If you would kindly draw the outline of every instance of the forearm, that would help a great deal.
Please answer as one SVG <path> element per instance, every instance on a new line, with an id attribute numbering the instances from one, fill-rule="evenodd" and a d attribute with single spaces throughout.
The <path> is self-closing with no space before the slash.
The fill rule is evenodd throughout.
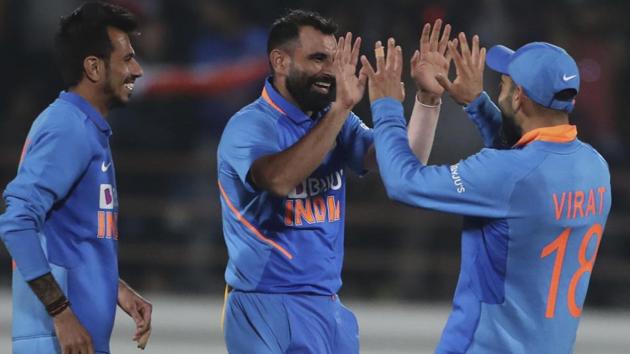
<path id="1" fill-rule="evenodd" d="M 297 142 L 289 148 L 281 152 L 258 159 L 254 162 L 250 171 L 252 182 L 259 188 L 268 191 L 277 196 L 285 196 L 319 166 L 328 152 L 333 148 L 337 137 L 351 110 L 333 104 L 329 112 L 321 119 L 319 123 Z"/>
<path id="2" fill-rule="evenodd" d="M 135 292 L 123 279 L 119 278 L 118 285 L 118 296 L 117 300 L 119 307 L 121 304 L 121 296 L 127 292 L 131 292 L 135 294 Z"/>
<path id="3" fill-rule="evenodd" d="M 33 292 L 38 298 L 44 306 L 49 314 L 54 317 L 65 310 L 70 305 L 65 295 L 59 285 L 50 272 L 27 282 L 28 283 Z"/>
<path id="4" fill-rule="evenodd" d="M 407 134 L 409 141 L 409 145 L 415 155 L 423 164 L 427 164 L 431 152 L 440 111 L 442 101 L 438 98 L 430 98 L 422 97 L 420 92 L 416 97 L 412 113 L 407 130 Z"/>
<path id="5" fill-rule="evenodd" d="M 375 128 L 374 129 L 376 152 L 380 174 L 387 191 L 388 196 L 392 199 L 400 201 L 407 202 L 406 200 L 401 200 L 400 196 L 407 194 L 404 189 L 408 187 L 412 184 L 410 171 L 415 171 L 423 166 L 420 162 L 414 155 L 409 146 L 406 135 L 406 130 L 402 107 L 399 103 L 389 99 L 375 101 L 372 105 L 372 109 Z"/>
<path id="6" fill-rule="evenodd" d="M 0 233 L 3 241 L 17 265 L 17 269 L 51 316 L 55 316 L 67 308 L 69 304 L 59 285 L 52 275 L 51 270 L 41 245 L 37 231 L 36 213 L 28 213 L 30 209 L 13 198 L 7 198 L 8 206 L 5 214 L 0 217 Z"/>

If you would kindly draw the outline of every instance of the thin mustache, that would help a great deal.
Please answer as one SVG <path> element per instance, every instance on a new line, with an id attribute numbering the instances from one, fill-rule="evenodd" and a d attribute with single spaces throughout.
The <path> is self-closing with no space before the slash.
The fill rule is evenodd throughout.
<path id="1" fill-rule="evenodd" d="M 313 83 L 321 81 L 326 82 L 331 84 L 335 84 L 336 83 L 335 76 L 325 75 L 320 77 L 314 78 L 312 81 L 312 85 Z"/>

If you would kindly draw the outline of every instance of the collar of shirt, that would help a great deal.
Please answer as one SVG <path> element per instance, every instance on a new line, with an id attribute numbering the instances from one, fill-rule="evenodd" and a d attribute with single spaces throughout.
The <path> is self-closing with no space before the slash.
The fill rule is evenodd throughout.
<path id="1" fill-rule="evenodd" d="M 560 143 L 567 143 L 576 139 L 577 135 L 577 129 L 575 125 L 564 124 L 550 127 L 545 127 L 532 130 L 523 135 L 519 141 L 513 147 L 522 147 L 534 141 L 540 141 Z"/>
<path id="2" fill-rule="evenodd" d="M 318 119 L 324 115 L 330 108 L 330 105 L 321 111 L 317 112 L 313 115 L 313 119 L 310 117 L 299 108 L 289 102 L 275 89 L 271 83 L 271 77 L 266 79 L 261 96 L 265 102 L 281 113 L 285 115 L 298 125 L 307 121 L 313 121 Z"/>
<path id="3" fill-rule="evenodd" d="M 72 92 L 62 91 L 59 96 L 59 98 L 72 104 L 81 110 L 85 114 L 87 115 L 100 130 L 108 135 L 112 133 L 110 125 L 108 123 L 100 113 L 85 99 L 81 96 L 77 94 Z"/>

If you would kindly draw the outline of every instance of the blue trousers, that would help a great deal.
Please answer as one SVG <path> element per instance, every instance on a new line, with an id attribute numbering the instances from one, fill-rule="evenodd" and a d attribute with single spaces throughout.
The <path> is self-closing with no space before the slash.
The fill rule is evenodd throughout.
<path id="1" fill-rule="evenodd" d="M 337 296 L 327 296 L 296 294 L 282 294 L 248 293 L 235 290 L 228 295 L 225 312 L 224 332 L 227 350 L 231 354 L 359 354 L 359 339 L 358 324 L 355 315 L 341 303 Z"/>

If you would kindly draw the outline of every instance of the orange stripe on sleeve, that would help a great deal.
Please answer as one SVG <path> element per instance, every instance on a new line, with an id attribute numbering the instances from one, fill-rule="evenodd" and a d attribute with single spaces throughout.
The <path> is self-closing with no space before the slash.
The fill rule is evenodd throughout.
<path id="1" fill-rule="evenodd" d="M 291 255 L 288 251 L 278 244 L 272 240 L 266 237 L 254 226 L 245 219 L 242 215 L 234 206 L 228 197 L 221 184 L 218 180 L 218 185 L 222 196 L 228 206 L 240 222 L 244 225 L 261 240 L 269 244 L 275 248 L 279 251 L 289 259 L 293 259 L 293 255 Z"/>
<path id="2" fill-rule="evenodd" d="M 21 153 L 19 162 L 21 163 L 24 159 L 26 155 L 27 150 L 31 142 L 31 140 L 27 138 L 23 146 Z"/>

